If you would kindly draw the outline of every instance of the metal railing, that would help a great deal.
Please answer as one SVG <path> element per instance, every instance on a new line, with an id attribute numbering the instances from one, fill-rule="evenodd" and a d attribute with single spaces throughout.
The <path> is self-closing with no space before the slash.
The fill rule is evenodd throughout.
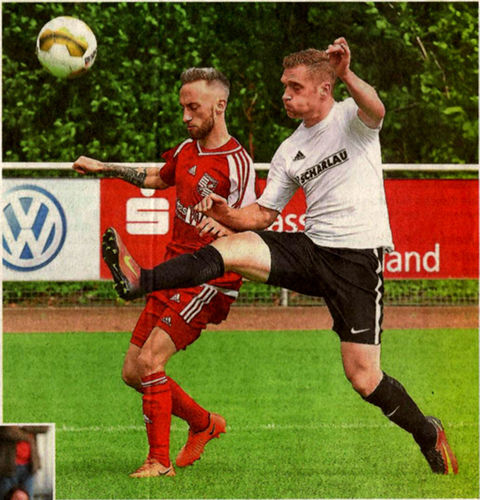
<path id="1" fill-rule="evenodd" d="M 461 171 L 478 172 L 479 168 L 478 164 L 396 164 L 386 163 L 382 165 L 384 171 L 407 171 L 430 172 Z M 72 167 L 72 162 L 2 162 L 1 167 L 6 170 L 12 169 L 51 170 L 70 170 Z M 161 167 L 165 163 L 126 163 L 120 162 L 119 164 L 134 167 Z M 270 163 L 254 163 L 255 170 L 260 171 L 269 170 Z"/>

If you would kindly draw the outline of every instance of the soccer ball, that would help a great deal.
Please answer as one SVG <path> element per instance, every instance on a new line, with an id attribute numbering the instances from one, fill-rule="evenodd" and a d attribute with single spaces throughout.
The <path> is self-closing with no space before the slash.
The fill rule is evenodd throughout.
<path id="1" fill-rule="evenodd" d="M 37 37 L 36 48 L 37 57 L 42 65 L 54 76 L 62 78 L 75 78 L 85 73 L 94 63 L 97 51 L 97 42 L 94 34 L 87 24 L 80 20 L 72 17 L 62 16 L 54 19 L 45 24 Z"/>

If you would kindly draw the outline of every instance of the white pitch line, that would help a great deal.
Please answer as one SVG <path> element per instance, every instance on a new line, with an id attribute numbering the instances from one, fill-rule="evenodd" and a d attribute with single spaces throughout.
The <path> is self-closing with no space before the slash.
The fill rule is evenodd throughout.
<path id="1" fill-rule="evenodd" d="M 312 425 L 274 424 L 276 423 L 260 424 L 253 426 L 228 426 L 227 429 L 230 432 L 278 431 L 289 431 L 293 430 L 308 431 L 323 429 L 377 429 L 395 426 L 396 425 L 388 421 L 383 424 L 353 423 L 333 424 L 335 423 L 319 423 Z M 96 426 L 80 427 L 63 425 L 56 427 L 56 432 L 80 432 L 104 432 L 108 433 L 121 432 L 136 432 L 145 431 L 145 426 L 141 425 Z M 478 423 L 472 422 L 457 422 L 459 423 L 446 424 L 446 428 L 478 427 Z M 171 430 L 175 432 L 182 432 L 186 430 L 185 426 L 172 425 Z"/>

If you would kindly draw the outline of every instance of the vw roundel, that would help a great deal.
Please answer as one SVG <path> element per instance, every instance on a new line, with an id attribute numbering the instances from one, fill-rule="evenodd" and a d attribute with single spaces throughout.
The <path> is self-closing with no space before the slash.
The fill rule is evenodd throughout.
<path id="1" fill-rule="evenodd" d="M 2 220 L 3 232 L 2 236 L 3 254 L 3 264 L 12 270 L 25 272 L 37 270 L 45 266 L 55 258 L 62 248 L 66 238 L 67 228 L 65 213 L 60 203 L 50 192 L 43 188 L 35 185 L 19 185 L 10 189 L 5 193 L 2 205 Z"/>

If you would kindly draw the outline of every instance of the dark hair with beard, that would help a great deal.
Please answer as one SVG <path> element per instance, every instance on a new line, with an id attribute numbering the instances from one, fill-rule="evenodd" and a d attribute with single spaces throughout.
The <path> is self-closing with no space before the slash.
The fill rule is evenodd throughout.
<path id="1" fill-rule="evenodd" d="M 182 85 L 193 82 L 201 80 L 205 80 L 208 84 L 213 83 L 217 83 L 221 85 L 225 92 L 228 99 L 230 88 L 230 83 L 226 76 L 218 70 L 212 67 L 208 67 L 202 68 L 193 67 L 183 71 L 180 78 Z"/>

